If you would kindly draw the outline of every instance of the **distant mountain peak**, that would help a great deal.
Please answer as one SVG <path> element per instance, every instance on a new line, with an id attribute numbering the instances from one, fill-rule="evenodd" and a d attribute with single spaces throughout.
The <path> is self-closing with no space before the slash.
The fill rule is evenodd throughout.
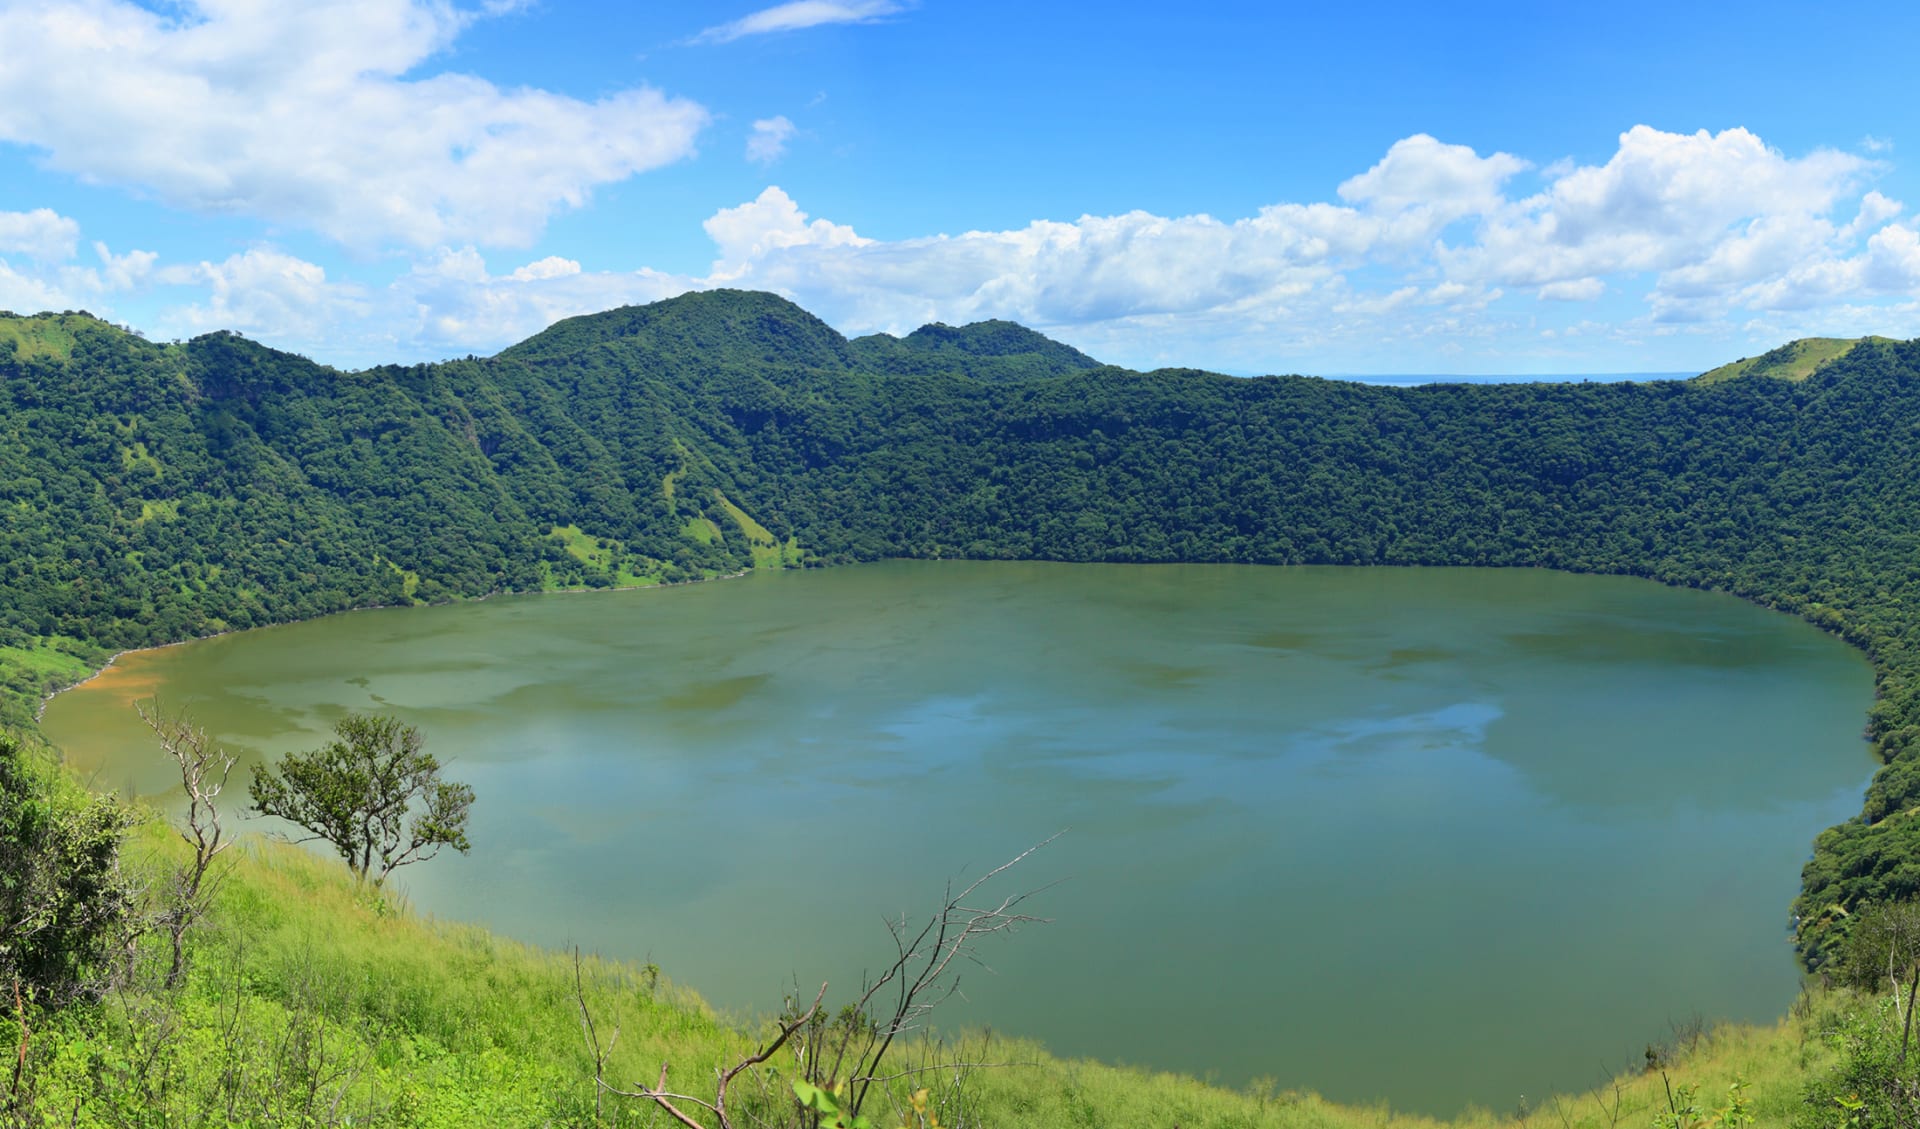
<path id="1" fill-rule="evenodd" d="M 800 367 L 852 367 L 856 362 L 845 338 L 823 321 L 786 298 L 768 292 L 722 289 L 689 292 L 646 305 L 629 306 L 563 319 L 538 334 L 501 352 L 500 357 L 525 359 L 553 358 L 623 341 L 677 350 L 693 349 L 718 359 L 733 357 Z"/>
<path id="2" fill-rule="evenodd" d="M 856 353 L 875 371 L 893 375 L 955 373 L 985 382 L 1004 383 L 1047 378 L 1103 367 L 1100 362 L 1067 345 L 1014 322 L 995 319 L 955 327 L 940 323 L 927 324 L 900 339 L 884 332 L 861 337 L 851 343 Z"/>
<path id="3" fill-rule="evenodd" d="M 636 348 L 661 355 L 697 356 L 712 364 L 776 365 L 790 370 L 861 369 L 887 375 L 957 374 L 994 384 L 1044 378 L 1103 367 L 1101 363 L 1078 350 L 1011 321 L 989 320 L 956 327 L 935 322 L 898 339 L 882 332 L 850 341 L 822 320 L 779 294 L 725 288 L 690 292 L 653 303 L 623 307 L 564 319 L 498 355 L 503 359 L 549 363 L 599 348 Z"/>
<path id="4" fill-rule="evenodd" d="M 1074 368 L 1097 368 L 1101 364 L 1080 351 L 1012 321 L 993 319 L 955 327 L 936 322 L 921 327 L 900 340 L 907 347 L 925 351 L 955 351 L 974 356 L 995 357 L 1034 355 L 1046 357 Z"/>

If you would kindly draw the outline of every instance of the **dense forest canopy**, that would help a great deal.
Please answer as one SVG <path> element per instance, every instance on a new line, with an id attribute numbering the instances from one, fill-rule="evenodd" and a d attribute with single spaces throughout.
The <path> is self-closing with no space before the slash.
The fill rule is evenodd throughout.
<path id="1" fill-rule="evenodd" d="M 847 339 L 791 303 L 767 294 L 715 291 L 564 321 L 492 358 L 344 373 L 223 333 L 158 345 L 81 313 L 0 318 L 0 665 L 10 717 L 21 722 L 50 681 L 108 651 L 355 607 L 892 557 L 1532 566 L 1627 574 L 1736 593 L 1838 631 L 1873 657 L 1880 688 L 1869 731 L 1885 761 L 1859 818 L 1821 835 L 1798 904 L 1802 956 L 1818 967 L 1860 906 L 1920 890 L 1920 480 L 1920 343 L 1871 338 L 1795 351 L 1717 381 L 1376 387 L 1301 377 L 1237 378 L 1188 370 L 1122 371 L 1009 322 Z"/>

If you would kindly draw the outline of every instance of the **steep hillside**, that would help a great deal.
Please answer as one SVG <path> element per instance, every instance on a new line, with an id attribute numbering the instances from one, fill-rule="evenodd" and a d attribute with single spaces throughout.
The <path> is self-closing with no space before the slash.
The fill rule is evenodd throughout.
<path id="1" fill-rule="evenodd" d="M 1541 566 L 1632 574 L 1735 592 L 1839 630 L 1874 656 L 1882 695 L 1869 724 L 1888 765 L 1860 820 L 1828 833 L 1808 869 L 1802 946 L 1817 964 L 1848 919 L 1828 907 L 1920 893 L 1920 822 L 1902 818 L 1920 799 L 1920 477 L 1920 344 L 1865 338 L 1797 380 L 1376 388 L 1301 377 L 1235 378 L 1181 369 L 1140 373 L 1107 367 L 1019 327 L 1000 322 L 851 341 L 774 295 L 717 291 L 565 321 L 493 358 L 342 373 L 223 333 L 159 346 L 82 315 L 0 320 L 0 539 L 0 658 L 16 719 L 39 690 L 112 649 L 370 604 L 471 597 L 498 591 L 695 578 L 758 567 L 910 556 L 1080 560 Z"/>

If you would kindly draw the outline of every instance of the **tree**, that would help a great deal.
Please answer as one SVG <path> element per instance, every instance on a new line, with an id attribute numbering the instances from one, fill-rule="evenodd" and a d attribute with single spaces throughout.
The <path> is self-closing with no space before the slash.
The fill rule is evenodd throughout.
<path id="1" fill-rule="evenodd" d="M 1902 1014 L 1902 1037 L 1897 1059 L 1904 1067 L 1912 1037 L 1916 997 L 1920 992 L 1920 904 L 1909 902 L 1891 902 L 1872 907 L 1858 916 L 1848 940 L 1845 965 L 1840 969 L 1845 980 L 1857 987 L 1873 991 L 1883 979 L 1890 985 L 1896 1007 Z"/>
<path id="2" fill-rule="evenodd" d="M 168 718 L 157 697 L 150 703 L 136 702 L 136 712 L 153 731 L 164 752 L 177 764 L 188 803 L 184 828 L 175 828 L 194 853 L 192 861 L 182 865 L 173 877 L 171 902 L 160 915 L 171 939 L 171 961 L 165 982 L 168 989 L 177 987 L 184 972 L 184 933 L 205 911 L 216 887 L 205 882 L 216 857 L 230 845 L 216 804 L 237 761 L 231 753 L 211 741 L 204 727 L 194 724 L 184 711 Z"/>
<path id="3" fill-rule="evenodd" d="M 8 994 L 30 995 L 53 1006 L 90 993 L 104 981 L 100 974 L 110 954 L 132 925 L 133 892 L 120 869 L 119 850 L 123 833 L 133 820 L 129 811 L 110 797 L 93 797 L 59 784 L 53 766 L 11 734 L 0 735 L 0 970 Z"/>
<path id="4" fill-rule="evenodd" d="M 19 1033 L 9 1090 L 0 1112 L 17 1108 L 23 1100 L 22 1086 L 35 1012 L 55 1010 L 74 1000 L 96 995 L 107 986 L 116 950 L 123 950 L 137 930 L 133 891 L 120 868 L 121 837 L 133 820 L 128 810 L 110 797 L 91 797 L 61 781 L 54 766 L 11 734 L 0 733 L 0 991 Z"/>
<path id="5" fill-rule="evenodd" d="M 284 755 L 274 769 L 257 769 L 249 785 L 254 809 L 298 825 L 336 848 L 357 878 L 380 885 L 396 867 L 430 859 L 446 846 L 465 854 L 470 848 L 465 828 L 474 793 L 468 785 L 440 780 L 440 762 L 422 749 L 423 740 L 418 731 L 391 717 L 349 713 L 334 726 L 337 739 L 314 751 Z"/>

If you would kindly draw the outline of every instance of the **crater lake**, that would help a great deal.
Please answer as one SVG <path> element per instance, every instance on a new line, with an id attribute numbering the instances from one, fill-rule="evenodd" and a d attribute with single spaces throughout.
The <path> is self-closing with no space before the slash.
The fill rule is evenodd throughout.
<path id="1" fill-rule="evenodd" d="M 1807 624 L 1727 597 L 1624 578 L 1513 570 L 892 562 L 645 590 L 539 596 L 347 614 L 129 655 L 47 706 L 43 729 L 94 784 L 162 798 L 176 780 L 130 703 L 157 693 L 243 756 L 226 807 L 243 806 L 247 764 L 323 743 L 344 710 L 390 712 L 420 729 L 453 778 L 473 785 L 472 851 L 397 872 L 395 883 L 421 912 L 483 924 L 528 941 L 653 962 L 728 1013 L 770 1013 L 795 986 L 844 1001 L 892 956 L 886 920 L 924 917 L 953 878 L 967 881 L 1059 831 L 1065 834 L 996 882 L 1006 892 L 1043 887 L 1024 908 L 1052 920 L 988 942 L 934 1022 L 1040 1038 L 1054 1051 L 1244 1083 L 1251 1079 L 1438 1114 L 1593 1086 L 1691 1018 L 1767 1019 L 1785 1012 L 1798 988 L 1786 911 L 1815 833 L 1854 814 L 1873 766 L 1861 735 L 1873 682 L 1864 657 Z"/>

